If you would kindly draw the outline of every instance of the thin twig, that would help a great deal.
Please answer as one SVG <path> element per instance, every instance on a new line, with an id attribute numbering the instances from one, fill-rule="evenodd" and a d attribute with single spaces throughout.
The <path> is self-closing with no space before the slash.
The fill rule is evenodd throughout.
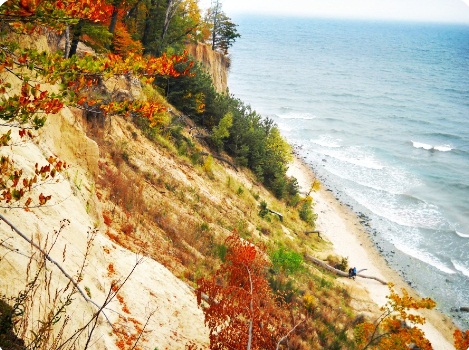
<path id="1" fill-rule="evenodd" d="M 304 322 L 304 320 L 302 320 L 293 327 L 286 335 L 281 338 L 280 339 L 277 344 L 276 350 L 278 350 L 282 342 L 286 339 L 287 339 L 290 334 L 295 331 L 295 330 L 300 324 Z"/>

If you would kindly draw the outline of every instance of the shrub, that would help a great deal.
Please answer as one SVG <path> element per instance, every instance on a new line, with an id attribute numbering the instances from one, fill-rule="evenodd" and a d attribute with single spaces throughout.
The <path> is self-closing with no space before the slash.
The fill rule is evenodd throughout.
<path id="1" fill-rule="evenodd" d="M 264 218 L 269 212 L 267 208 L 267 206 L 268 206 L 266 201 L 262 200 L 259 206 L 260 209 L 259 214 L 260 217 Z"/>
<path id="2" fill-rule="evenodd" d="M 226 245 L 224 244 L 215 244 L 213 247 L 214 254 L 223 262 L 225 262 L 228 249 Z"/>
<path id="3" fill-rule="evenodd" d="M 303 257 L 298 253 L 291 250 L 287 250 L 286 248 L 282 247 L 273 252 L 270 257 L 273 264 L 273 269 L 277 272 L 281 271 L 290 274 L 297 272 L 302 268 L 303 261 Z"/>
<path id="4" fill-rule="evenodd" d="M 343 271 L 347 271 L 348 269 L 348 257 L 339 257 L 331 255 L 330 254 L 327 258 L 328 264 L 337 269 Z"/>
<path id="5" fill-rule="evenodd" d="M 206 174 L 210 176 L 208 177 L 212 177 L 213 175 L 213 157 L 210 155 L 208 155 L 205 160 L 204 165 L 203 163 L 203 168 Z"/>
<path id="6" fill-rule="evenodd" d="M 298 292 L 297 288 L 295 288 L 293 281 L 281 273 L 280 275 L 274 275 L 269 277 L 269 284 L 271 288 L 277 296 L 277 300 L 281 302 L 291 303 Z"/>
<path id="7" fill-rule="evenodd" d="M 314 225 L 317 215 L 313 213 L 312 206 L 312 201 L 311 197 L 307 197 L 306 199 L 299 210 L 299 215 L 302 220 L 311 225 Z"/>

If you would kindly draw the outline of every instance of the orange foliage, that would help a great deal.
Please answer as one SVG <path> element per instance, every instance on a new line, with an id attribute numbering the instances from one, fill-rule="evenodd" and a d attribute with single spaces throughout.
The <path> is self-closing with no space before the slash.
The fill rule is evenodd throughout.
<path id="1" fill-rule="evenodd" d="M 64 29 L 66 24 L 71 24 L 73 20 L 82 19 L 93 22 L 102 22 L 109 18 L 112 14 L 113 6 L 107 3 L 106 0 L 54 0 L 50 1 L 38 0 L 8 0 L 0 9 L 0 13 L 9 18 L 14 28 L 19 29 L 26 33 L 36 32 L 41 30 L 41 25 L 60 30 Z"/>
<path id="2" fill-rule="evenodd" d="M 143 52 L 143 46 L 139 40 L 133 40 L 126 27 L 122 22 L 118 22 L 116 26 L 116 30 L 113 39 L 113 49 L 114 53 L 118 54 L 124 57 L 126 57 L 129 53 L 133 53 L 140 54 Z"/>
<path id="3" fill-rule="evenodd" d="M 425 298 L 417 300 L 410 296 L 405 289 L 401 290 L 402 296 L 396 293 L 392 284 L 389 285 L 391 294 L 386 298 L 390 299 L 382 309 L 383 313 L 374 323 L 365 322 L 359 325 L 355 329 L 355 339 L 358 345 L 363 349 L 370 347 L 375 347 L 378 349 L 389 350 L 408 349 L 410 344 L 413 344 L 419 348 L 424 350 L 428 350 L 432 349 L 430 342 L 426 339 L 423 331 L 414 324 L 424 324 L 426 319 L 410 311 L 421 309 L 423 308 L 430 309 L 435 307 L 436 303 L 430 298 Z"/>
<path id="4" fill-rule="evenodd" d="M 245 349 L 248 343 L 251 342 L 251 349 L 274 349 L 281 334 L 286 334 L 285 328 L 287 323 L 281 316 L 280 310 L 275 302 L 272 291 L 265 277 L 265 270 L 268 264 L 263 251 L 232 233 L 226 240 L 226 244 L 229 248 L 226 261 L 212 278 L 208 279 L 203 278 L 198 281 L 197 295 L 198 305 L 202 304 L 201 294 L 205 294 L 210 298 L 209 306 L 204 309 L 205 321 L 210 330 L 210 349 Z"/>
<path id="5" fill-rule="evenodd" d="M 112 222 L 112 219 L 110 217 L 108 212 L 103 212 L 103 216 L 104 222 L 106 226 L 110 226 Z"/>
<path id="6" fill-rule="evenodd" d="M 6 156 L 0 156 L 0 188 L 3 190 L 0 193 L 0 207 L 9 208 L 14 202 L 15 207 L 23 208 L 28 211 L 33 206 L 43 206 L 51 199 L 51 195 L 47 196 L 42 193 L 39 194 L 35 203 L 31 197 L 26 198 L 27 194 L 31 192 L 39 184 L 54 180 L 57 174 L 67 167 L 65 163 L 51 156 L 47 160 L 49 164 L 40 167 L 36 162 L 34 172 L 34 176 L 30 177 L 24 177 L 22 169 L 18 169 L 10 158 Z M 1 137 L 6 137 L 5 142 L 8 142 L 11 130 Z"/>
<path id="7" fill-rule="evenodd" d="M 454 339 L 454 343 L 456 350 L 468 350 L 469 348 L 469 329 L 464 332 L 460 330 L 456 330 L 453 335 Z"/>
<path id="8" fill-rule="evenodd" d="M 116 324 L 114 324 L 113 331 L 117 338 L 115 343 L 118 348 L 123 350 L 126 349 L 130 349 L 141 350 L 141 347 L 135 347 L 136 342 L 137 342 L 142 331 L 143 331 L 139 324 L 132 321 L 134 319 L 129 319 L 119 315 L 119 322 Z M 133 324 L 135 328 L 131 330 L 130 324 Z"/>

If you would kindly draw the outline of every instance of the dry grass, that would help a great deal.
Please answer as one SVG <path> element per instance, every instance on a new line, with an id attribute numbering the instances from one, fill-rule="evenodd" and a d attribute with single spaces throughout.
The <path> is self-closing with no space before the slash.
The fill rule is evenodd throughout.
<path id="1" fill-rule="evenodd" d="M 212 274 L 220 264 L 225 237 L 234 231 L 253 242 L 264 242 L 270 251 L 282 246 L 301 254 L 318 252 L 328 247 L 318 236 L 304 234 L 312 228 L 300 219 L 297 210 L 278 200 L 254 181 L 254 176 L 247 172 L 235 172 L 212 158 L 201 165 L 192 165 L 185 156 L 180 157 L 169 145 L 163 149 L 154 145 L 129 123 L 119 121 L 120 128 L 115 127 L 101 134 L 102 138 L 96 138 L 102 152 L 100 163 L 101 174 L 97 182 L 98 188 L 105 211 L 104 221 L 109 228 L 108 235 L 117 243 L 136 252 L 142 252 L 165 265 L 176 275 L 190 282 L 194 282 L 200 277 Z M 289 342 L 289 349 L 338 348 L 345 343 L 351 349 L 349 329 L 353 315 L 348 306 L 350 298 L 342 289 L 338 288 L 332 278 L 312 266 L 292 277 L 285 276 L 276 281 L 282 286 L 289 284 L 294 290 L 293 300 L 301 304 L 304 295 L 313 295 L 314 303 L 308 321 Z M 259 216 L 259 205 L 262 200 L 268 202 L 268 207 L 284 214 L 283 222 L 275 215 Z M 133 136 L 123 143 L 121 135 L 126 132 Z M 120 136 L 112 136 L 116 129 Z"/>

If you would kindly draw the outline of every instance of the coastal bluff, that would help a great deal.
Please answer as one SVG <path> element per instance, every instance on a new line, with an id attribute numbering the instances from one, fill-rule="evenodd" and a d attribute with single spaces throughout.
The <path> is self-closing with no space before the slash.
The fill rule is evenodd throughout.
<path id="1" fill-rule="evenodd" d="M 202 63 L 207 72 L 212 78 L 215 89 L 219 92 L 225 92 L 228 86 L 227 82 L 230 63 L 229 57 L 219 52 L 212 50 L 209 44 L 199 43 L 197 44 L 189 44 L 185 47 L 189 54 L 193 56 L 198 61 Z"/>
<path id="2" fill-rule="evenodd" d="M 245 239 L 260 245 L 272 245 L 278 254 L 303 252 L 309 254 L 338 255 L 331 244 L 319 237 L 303 234 L 314 225 L 300 221 L 297 209 L 278 199 L 263 187 L 252 172 L 228 166 L 204 143 L 191 133 L 193 128 L 189 118 L 167 104 L 168 118 L 173 117 L 179 124 L 157 131 L 135 119 L 114 115 L 102 120 L 99 115 L 87 114 L 77 107 L 65 106 L 59 113 L 49 116 L 46 123 L 31 140 L 23 141 L 17 132 L 12 132 L 12 145 L 2 148 L 2 155 L 9 157 L 29 175 L 34 173 L 35 164 L 44 165 L 51 156 L 63 159 L 69 166 L 52 180 L 38 186 L 37 192 L 52 197 L 46 206 L 24 210 L 17 208 L 4 209 L 2 213 L 11 224 L 0 224 L 0 289 L 5 300 L 12 300 L 28 289 L 26 310 L 31 317 L 22 318 L 22 339 L 29 340 L 39 332 L 31 332 L 64 302 L 60 328 L 50 327 L 50 337 L 73 337 L 77 329 L 84 329 L 91 318 L 95 325 L 88 339 L 95 349 L 115 349 L 148 348 L 169 349 L 208 348 L 209 331 L 193 290 L 200 278 L 212 274 L 221 264 L 226 254 L 225 238 L 235 232 Z M 304 303 L 303 294 L 307 296 L 315 317 L 308 317 L 308 341 L 302 348 L 329 348 L 336 342 L 335 335 L 340 331 L 346 344 L 353 345 L 353 320 L 362 311 L 372 319 L 379 315 L 378 305 L 373 302 L 364 287 L 356 297 L 354 282 L 337 280 L 327 272 L 305 263 L 304 275 L 295 275 L 298 303 Z M 99 86 L 99 93 L 106 97 L 125 96 L 135 99 L 163 98 L 152 87 L 133 82 L 124 76 L 114 76 Z M 264 202 L 276 213 L 283 216 L 258 213 Z M 277 273 L 279 288 L 287 286 L 287 275 Z M 17 93 L 21 86 L 12 84 L 9 94 Z M 321 221 L 337 221 L 318 212 Z M 28 44 L 45 43 L 45 39 L 39 37 Z M 227 72 L 221 63 L 216 70 Z M 3 78 L 15 81 L 7 72 Z M 30 293 L 31 280 L 36 287 Z M 19 231 L 30 240 L 21 239 Z"/>

